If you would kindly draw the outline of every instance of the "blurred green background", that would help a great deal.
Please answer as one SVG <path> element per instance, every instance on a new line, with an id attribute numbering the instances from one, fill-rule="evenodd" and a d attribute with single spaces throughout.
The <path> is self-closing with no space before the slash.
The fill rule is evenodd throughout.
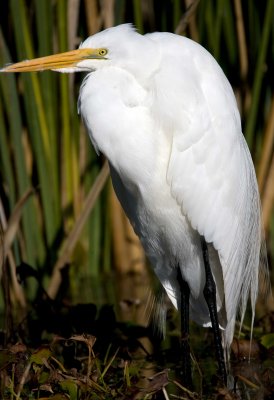
<path id="1" fill-rule="evenodd" d="M 68 76 L 52 72 L 0 75 L 0 204 L 1 246 L 6 251 L 1 256 L 1 269 L 2 283 L 6 296 L 0 296 L 0 310 L 4 308 L 8 297 L 11 304 L 24 307 L 28 298 L 34 298 L 38 283 L 29 283 L 25 291 L 16 281 L 16 266 L 24 261 L 33 267 L 44 287 L 53 298 L 58 293 L 62 280 L 60 273 L 64 266 L 70 265 L 68 286 L 71 293 L 83 295 L 83 282 L 95 278 L 101 282 L 96 286 L 98 294 L 113 271 L 142 273 L 146 266 L 144 255 L 113 194 L 108 177 L 108 171 L 103 159 L 95 154 L 77 111 L 77 97 L 83 74 Z M 195 1 L 163 0 L 104 0 L 9 0 L 0 4 L 0 65 L 73 49 L 88 36 L 108 27 L 126 22 L 133 22 L 141 33 L 160 31 L 178 32 L 199 42 L 211 52 L 224 70 L 234 89 L 241 113 L 243 128 L 256 168 L 261 195 L 270 267 L 274 264 L 274 217 L 273 210 L 274 188 L 274 16 L 274 1 L 206 0 Z"/>

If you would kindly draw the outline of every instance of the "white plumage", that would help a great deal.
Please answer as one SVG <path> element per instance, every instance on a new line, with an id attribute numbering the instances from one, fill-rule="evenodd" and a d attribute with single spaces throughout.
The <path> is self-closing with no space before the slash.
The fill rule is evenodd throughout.
<path id="1" fill-rule="evenodd" d="M 202 234 L 209 245 L 210 263 L 217 288 L 217 305 L 220 323 L 224 330 L 224 342 L 227 347 L 232 341 L 237 310 L 243 315 L 250 293 L 253 313 L 257 294 L 261 241 L 260 203 L 255 173 L 250 154 L 242 134 L 240 118 L 232 88 L 214 58 L 202 47 L 189 39 L 168 33 L 156 33 L 140 36 L 130 25 L 123 25 L 95 35 L 84 42 L 82 47 L 104 47 L 109 49 L 109 61 L 98 63 L 98 69 L 87 76 L 80 91 L 79 108 L 95 148 L 105 154 L 111 164 L 111 175 L 115 191 L 123 207 L 143 245 L 148 257 L 173 304 L 178 308 L 180 299 L 176 267 L 179 263 L 184 278 L 190 286 L 190 314 L 192 319 L 203 326 L 211 324 L 203 293 L 205 275 L 200 240 Z"/>
<path id="2" fill-rule="evenodd" d="M 265 252 L 260 250 L 262 241 L 259 195 L 254 168 L 247 145 L 242 134 L 240 118 L 232 88 L 214 58 L 202 47 L 189 39 L 169 33 L 155 33 L 142 36 L 129 24 L 108 29 L 89 38 L 76 51 L 20 63 L 4 68 L 1 72 L 34 71 L 44 69 L 54 69 L 62 72 L 89 71 L 80 89 L 79 108 L 96 152 L 102 152 L 109 161 L 114 189 L 124 209 L 141 241 L 155 271 L 175 307 L 180 308 L 180 290 L 177 278 L 177 268 L 179 264 L 183 279 L 188 283 L 190 290 L 190 315 L 193 320 L 204 326 L 210 325 L 209 311 L 204 298 L 205 272 L 201 243 L 202 235 L 208 245 L 209 260 L 217 290 L 217 307 L 219 322 L 223 330 L 224 345 L 228 348 L 232 341 L 236 316 L 239 311 L 241 321 L 250 295 L 254 319 L 255 301 L 257 296 L 260 265 L 262 274 L 267 278 L 267 268 Z"/>

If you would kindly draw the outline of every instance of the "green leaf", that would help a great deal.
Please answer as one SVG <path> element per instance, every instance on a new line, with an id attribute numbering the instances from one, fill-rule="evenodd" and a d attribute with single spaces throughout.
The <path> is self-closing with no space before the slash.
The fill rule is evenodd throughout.
<path id="1" fill-rule="evenodd" d="M 63 390 L 68 392 L 71 400 L 77 400 L 78 388 L 78 387 L 75 381 L 70 379 L 65 379 L 67 380 L 64 380 L 59 383 L 61 387 Z"/>
<path id="2" fill-rule="evenodd" d="M 266 349 L 270 349 L 270 348 L 274 347 L 274 333 L 270 333 L 268 334 L 267 334 L 261 337 L 261 343 Z"/>
<path id="3" fill-rule="evenodd" d="M 41 347 L 43 348 L 37 349 L 39 350 L 32 354 L 30 359 L 31 363 L 34 363 L 38 365 L 44 365 L 46 359 L 47 361 L 52 354 L 52 353 L 50 349 L 46 347 Z"/>

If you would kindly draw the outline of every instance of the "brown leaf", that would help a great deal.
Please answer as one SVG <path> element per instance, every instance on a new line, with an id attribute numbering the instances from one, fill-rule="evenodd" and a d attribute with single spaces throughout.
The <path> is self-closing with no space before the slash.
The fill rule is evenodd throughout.
<path id="1" fill-rule="evenodd" d="M 226 388 L 219 388 L 218 391 L 216 398 L 216 400 L 239 400 L 239 399 L 238 395 L 232 392 Z"/>
<path id="2" fill-rule="evenodd" d="M 163 370 L 165 371 L 160 372 L 149 378 L 150 383 L 146 389 L 147 392 L 152 392 L 160 390 L 164 387 L 169 383 L 168 376 L 168 370 Z"/>
<path id="3" fill-rule="evenodd" d="M 236 358 L 241 359 L 254 358 L 258 358 L 260 354 L 260 347 L 258 343 L 254 340 L 253 339 L 251 343 L 250 340 L 240 339 L 234 339 L 231 346 L 231 348 L 232 352 Z"/>
<path id="4" fill-rule="evenodd" d="M 94 346 L 96 339 L 97 338 L 91 335 L 86 334 L 84 335 L 74 335 L 69 339 L 71 340 L 83 342 L 87 344 L 89 348 L 92 348 Z"/>
<path id="5" fill-rule="evenodd" d="M 27 348 L 25 344 L 21 343 L 15 343 L 17 344 L 13 345 L 9 348 L 9 352 L 13 354 L 22 353 L 23 351 L 23 353 L 27 351 Z"/>

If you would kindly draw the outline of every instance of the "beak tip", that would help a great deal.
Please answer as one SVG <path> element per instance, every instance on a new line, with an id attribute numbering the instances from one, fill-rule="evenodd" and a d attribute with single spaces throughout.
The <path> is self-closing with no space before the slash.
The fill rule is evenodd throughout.
<path id="1" fill-rule="evenodd" d="M 13 67 L 14 63 L 7 63 L 4 67 L 0 68 L 0 73 L 5 73 L 16 72 Z"/>
<path id="2" fill-rule="evenodd" d="M 0 73 L 4 72 L 8 72 L 8 68 L 9 64 L 1 68 L 0 69 Z"/>

